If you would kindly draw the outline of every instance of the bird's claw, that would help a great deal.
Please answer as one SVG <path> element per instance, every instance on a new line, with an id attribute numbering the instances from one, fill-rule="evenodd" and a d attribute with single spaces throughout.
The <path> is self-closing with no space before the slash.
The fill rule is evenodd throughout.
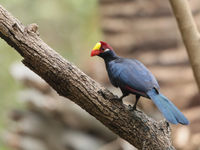
<path id="1" fill-rule="evenodd" d="M 132 107 L 133 111 L 137 111 L 136 106 L 134 106 Z"/>
<path id="2" fill-rule="evenodd" d="M 136 106 L 134 106 L 128 105 L 128 110 L 131 111 L 137 111 Z"/>
<path id="3" fill-rule="evenodd" d="M 131 109 L 133 109 L 131 105 L 128 105 L 128 110 L 131 111 L 133 110 Z"/>

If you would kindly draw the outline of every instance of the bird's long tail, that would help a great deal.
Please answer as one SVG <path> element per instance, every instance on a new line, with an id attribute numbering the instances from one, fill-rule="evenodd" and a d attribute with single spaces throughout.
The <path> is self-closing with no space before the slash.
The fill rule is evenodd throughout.
<path id="1" fill-rule="evenodd" d="M 169 100 L 162 94 L 160 92 L 159 95 L 155 89 L 153 89 L 149 91 L 148 90 L 147 94 L 152 100 L 154 103 L 162 113 L 167 120 L 171 123 L 173 124 L 177 124 L 179 123 L 184 125 L 188 125 L 189 123 L 189 121 L 187 119 L 173 103 Z"/>

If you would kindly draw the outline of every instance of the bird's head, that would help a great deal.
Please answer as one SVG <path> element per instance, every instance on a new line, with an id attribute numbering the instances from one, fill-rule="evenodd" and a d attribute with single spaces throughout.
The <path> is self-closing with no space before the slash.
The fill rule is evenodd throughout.
<path id="1" fill-rule="evenodd" d="M 112 51 L 113 51 L 112 47 L 105 42 L 101 41 L 97 43 L 94 47 L 91 53 L 91 56 L 97 56 L 95 55 L 101 56 L 102 54 L 102 56 L 107 54 L 111 52 Z"/>

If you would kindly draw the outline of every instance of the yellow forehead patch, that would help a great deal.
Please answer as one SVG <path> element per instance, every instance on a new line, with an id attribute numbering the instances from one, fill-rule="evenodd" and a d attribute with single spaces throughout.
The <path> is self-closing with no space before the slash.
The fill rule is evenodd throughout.
<path id="1" fill-rule="evenodd" d="M 100 50 L 101 46 L 101 43 L 99 42 L 94 46 L 93 50 Z"/>

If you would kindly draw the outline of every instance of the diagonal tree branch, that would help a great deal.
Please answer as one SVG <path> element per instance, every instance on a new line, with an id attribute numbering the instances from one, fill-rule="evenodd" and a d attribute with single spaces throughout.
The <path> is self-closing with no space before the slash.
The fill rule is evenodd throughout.
<path id="1" fill-rule="evenodd" d="M 77 104 L 97 119 L 115 133 L 139 149 L 174 149 L 171 142 L 171 132 L 169 124 L 165 121 L 157 122 L 150 118 L 142 112 L 138 111 L 131 112 L 127 107 L 118 102 L 110 100 L 115 97 L 112 93 L 100 85 L 89 77 L 76 67 L 62 57 L 40 39 L 37 29 L 37 25 L 33 24 L 25 27 L 1 6 L 0 7 L 0 37 L 17 50 L 23 58 L 22 62 L 33 71 L 40 76 L 57 91 L 57 93 L 69 99 Z"/>

